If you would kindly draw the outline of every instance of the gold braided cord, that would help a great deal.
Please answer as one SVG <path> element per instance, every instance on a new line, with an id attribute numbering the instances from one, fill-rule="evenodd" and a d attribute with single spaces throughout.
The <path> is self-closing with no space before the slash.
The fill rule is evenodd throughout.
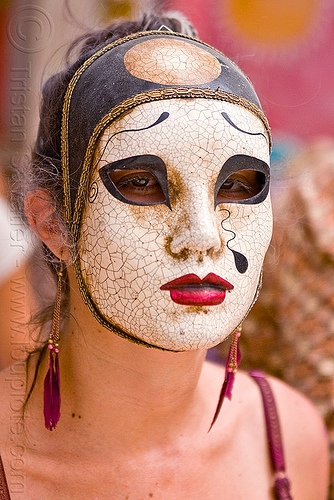
<path id="1" fill-rule="evenodd" d="M 149 343 L 139 338 L 135 337 L 121 328 L 115 325 L 105 318 L 102 313 L 94 303 L 83 279 L 79 259 L 76 259 L 73 264 L 73 266 L 76 276 L 80 292 L 84 302 L 87 306 L 92 314 L 99 323 L 108 330 L 116 334 L 121 337 L 129 340 L 136 344 L 151 348 L 157 349 L 162 351 L 177 352 L 181 352 L 176 350 L 165 348 Z"/>
<path id="2" fill-rule="evenodd" d="M 61 261 L 61 267 L 58 276 L 57 290 L 56 301 L 53 314 L 52 324 L 52 328 L 49 339 L 49 344 L 53 345 L 57 347 L 59 342 L 60 334 L 60 330 L 61 308 L 62 292 L 63 270 L 63 264 Z"/>
<path id="3" fill-rule="evenodd" d="M 129 40 L 137 38 L 146 35 L 155 33 L 157 32 L 140 32 L 120 39 L 107 45 L 98 51 L 85 61 L 81 67 L 76 71 L 69 84 L 65 95 L 62 115 L 61 138 L 61 153 L 63 169 L 63 177 L 65 201 L 65 213 L 66 219 L 69 225 L 71 224 L 71 205 L 70 192 L 69 169 L 68 144 L 68 128 L 71 98 L 75 89 L 75 87 L 81 76 L 88 67 L 99 57 L 109 50 Z"/>
<path id="4" fill-rule="evenodd" d="M 90 57 L 77 71 L 69 83 L 64 99 L 62 119 L 61 142 L 64 191 L 64 205 L 66 221 L 76 242 L 77 241 L 90 178 L 93 161 L 97 142 L 104 129 L 117 118 L 126 112 L 143 103 L 167 99 L 183 98 L 188 99 L 194 98 L 215 99 L 238 105 L 248 110 L 261 120 L 267 135 L 270 150 L 272 144 L 269 124 L 263 112 L 254 104 L 246 99 L 234 94 L 219 90 L 191 87 L 180 87 L 160 88 L 141 93 L 130 97 L 113 108 L 104 116 L 96 126 L 89 140 L 85 156 L 78 190 L 72 215 L 71 191 L 70 185 L 68 129 L 70 114 L 71 99 L 77 83 L 84 72 L 96 59 L 111 49 L 127 41 L 155 34 L 167 36 L 175 36 L 197 42 L 211 49 L 225 57 L 221 52 L 207 44 L 188 36 L 168 31 L 149 31 L 130 35 L 105 46 Z M 74 255 L 74 268 L 80 290 L 84 301 L 98 322 L 106 328 L 136 343 L 150 347 L 169 351 L 136 338 L 106 320 L 93 302 L 82 276 L 79 259 Z M 234 62 L 230 61 L 237 69 L 241 71 Z M 258 290 L 260 287 L 261 277 L 258 284 Z M 253 303 L 256 299 L 258 292 L 256 292 Z"/>
<path id="5" fill-rule="evenodd" d="M 107 45 L 88 58 L 76 72 L 69 83 L 64 99 L 62 119 L 61 141 L 64 191 L 65 205 L 65 214 L 68 225 L 72 226 L 70 183 L 68 140 L 68 127 L 70 116 L 70 109 L 71 99 L 77 83 L 84 72 L 96 59 L 104 54 L 108 51 L 128 41 L 151 35 L 166 36 L 173 36 L 189 40 L 203 45 L 220 54 L 234 65 L 245 77 L 249 81 L 248 77 L 240 69 L 236 64 L 215 48 L 201 41 L 186 35 L 169 31 L 156 30 L 137 33 L 132 34 L 126 37 L 117 40 Z M 245 99 L 233 94 L 222 91 L 196 88 L 168 88 L 166 89 L 159 89 L 135 96 L 128 99 L 113 109 L 110 113 L 115 110 L 115 114 L 114 118 L 123 112 L 143 102 L 147 102 L 151 100 L 165 99 L 179 97 L 201 97 L 225 100 L 244 107 L 254 113 L 264 124 L 269 140 L 270 149 L 272 144 L 270 129 L 268 122 L 263 112 L 254 104 Z M 148 99 L 142 98 L 147 95 Z"/>
<path id="6" fill-rule="evenodd" d="M 181 88 L 171 88 L 157 89 L 136 95 L 124 101 L 105 115 L 95 128 L 89 141 L 82 170 L 81 177 L 73 214 L 68 221 L 71 231 L 75 240 L 77 239 L 80 226 L 81 216 L 85 201 L 85 197 L 88 187 L 89 178 L 91 171 L 91 165 L 92 163 L 97 141 L 105 128 L 118 117 L 136 106 L 148 102 L 165 99 L 186 98 L 200 98 L 221 100 L 235 104 L 247 109 L 257 116 L 262 122 L 265 128 L 270 144 L 270 131 L 268 122 L 265 116 L 259 108 L 247 100 L 239 96 L 222 91 L 216 90 L 197 88 Z M 68 196 L 65 201 L 70 204 L 66 207 L 69 214 L 71 209 L 69 187 L 68 182 Z"/>
<path id="7" fill-rule="evenodd" d="M 233 373 L 236 373 L 238 368 L 238 342 L 242 329 L 241 323 L 238 328 L 232 333 L 232 338 L 230 350 L 230 355 L 229 368 L 231 368 Z"/>
<path id="8" fill-rule="evenodd" d="M 159 89 L 140 94 L 126 100 L 114 108 L 106 115 L 102 119 L 96 127 L 89 141 L 84 162 L 77 196 L 72 219 L 68 219 L 69 226 L 75 241 L 77 241 L 80 228 L 81 220 L 91 173 L 91 167 L 93 160 L 97 142 L 104 129 L 114 120 L 125 112 L 142 103 L 164 99 L 187 98 L 199 98 L 216 99 L 233 103 L 241 106 L 249 110 L 262 120 L 265 126 L 270 139 L 270 131 L 264 123 L 268 123 L 263 113 L 253 104 L 239 96 L 220 91 L 215 91 L 207 89 L 181 88 L 168 88 L 166 89 Z M 161 348 L 136 338 L 106 320 L 93 302 L 82 276 L 79 259 L 75 259 L 74 264 L 74 268 L 80 290 L 84 301 L 97 321 L 104 327 L 120 336 L 138 344 L 161 350 L 168 350 L 170 349 Z M 68 199 L 67 213 L 71 215 L 70 194 L 68 190 Z"/>

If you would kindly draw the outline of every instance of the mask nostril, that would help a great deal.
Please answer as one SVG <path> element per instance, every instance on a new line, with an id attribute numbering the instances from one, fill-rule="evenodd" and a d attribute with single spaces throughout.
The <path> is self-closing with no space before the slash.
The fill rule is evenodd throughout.
<path id="1" fill-rule="evenodd" d="M 186 260 L 189 256 L 189 252 L 190 253 L 188 249 L 184 247 L 181 247 L 179 251 L 173 244 L 173 236 L 169 236 L 165 238 L 165 249 L 168 255 L 169 255 L 175 259 L 182 261 Z"/>

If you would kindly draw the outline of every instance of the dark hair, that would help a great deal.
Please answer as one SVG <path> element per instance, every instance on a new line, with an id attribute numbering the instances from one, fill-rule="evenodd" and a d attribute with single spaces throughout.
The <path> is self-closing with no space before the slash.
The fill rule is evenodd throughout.
<path id="1" fill-rule="evenodd" d="M 180 13 L 174 12 L 169 15 L 144 14 L 136 21 L 115 22 L 102 29 L 89 31 L 71 43 L 66 55 L 64 69 L 47 80 L 42 91 L 42 100 L 40 112 L 40 120 L 38 138 L 32 152 L 32 160 L 29 172 L 29 177 L 25 179 L 25 191 L 40 188 L 48 190 L 55 201 L 55 207 L 60 218 L 62 218 L 63 201 L 63 189 L 61 163 L 61 122 L 64 96 L 69 83 L 78 68 L 98 50 L 112 42 L 131 34 L 143 31 L 156 30 L 164 26 L 174 31 L 196 37 L 196 32 L 189 22 Z M 19 199 L 16 204 L 20 213 L 24 216 L 23 204 L 25 193 L 21 193 Z"/>
<path id="2" fill-rule="evenodd" d="M 90 31 L 75 40 L 70 46 L 67 52 L 64 69 L 50 78 L 43 87 L 38 138 L 32 152 L 32 157 L 28 175 L 24 175 L 24 183 L 21 178 L 19 184 L 25 187 L 19 191 L 14 187 L 14 203 L 22 218 L 27 222 L 24 213 L 24 199 L 27 192 L 36 189 L 44 189 L 49 192 L 55 204 L 55 213 L 62 225 L 70 246 L 72 245 L 70 233 L 66 230 L 66 226 L 63 216 L 63 207 L 64 197 L 61 160 L 61 125 L 63 102 L 67 87 L 78 68 L 97 51 L 112 42 L 131 34 L 144 31 L 158 30 L 161 26 L 196 38 L 197 34 L 192 26 L 182 14 L 174 12 L 160 15 L 152 13 L 145 13 L 138 20 L 113 23 L 103 29 Z M 34 323 L 38 322 L 40 331 L 36 340 L 38 343 L 36 349 L 29 353 L 27 360 L 27 378 L 31 360 L 37 356 L 34 374 L 24 405 L 25 409 L 36 383 L 40 365 L 47 350 L 46 330 L 51 328 L 53 306 L 49 305 L 36 315 Z M 48 248 L 42 245 L 44 258 L 56 280 L 59 261 Z M 67 272 L 65 275 L 65 283 L 62 301 L 63 325 L 69 314 L 69 288 Z"/>

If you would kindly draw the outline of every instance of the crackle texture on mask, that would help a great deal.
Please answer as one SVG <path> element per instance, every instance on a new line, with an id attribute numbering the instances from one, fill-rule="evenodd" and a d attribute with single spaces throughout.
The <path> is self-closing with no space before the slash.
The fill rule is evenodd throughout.
<path id="1" fill-rule="evenodd" d="M 90 191 L 81 222 L 78 247 L 79 254 L 80 278 L 88 295 L 104 320 L 130 335 L 158 347 L 179 351 L 211 347 L 222 341 L 237 327 L 249 310 L 256 295 L 264 256 L 271 237 L 272 220 L 269 195 L 258 204 L 220 203 L 215 207 L 214 191 L 218 175 L 227 160 L 235 155 L 246 155 L 269 163 L 268 139 L 262 122 L 253 114 L 240 106 L 216 100 L 196 99 L 171 99 L 141 104 L 109 125 L 102 134 L 95 156 L 90 182 Z M 113 162 L 138 155 L 154 155 L 162 159 L 166 166 L 170 208 L 165 203 L 141 206 L 124 203 L 110 194 L 100 178 L 99 169 Z M 202 279 L 210 273 L 214 273 L 233 285 L 234 289 L 227 293 L 224 301 L 218 305 L 180 305 L 171 300 L 170 292 L 159 288 L 170 281 L 192 273 Z M 247 269 L 242 272 L 236 267 L 235 252 L 240 253 L 247 260 Z M 159 122 L 159 117 L 164 113 L 167 118 Z"/>
<path id="2" fill-rule="evenodd" d="M 166 39 L 148 40 L 140 43 L 133 47 L 125 54 L 124 61 L 125 66 L 129 72 L 134 76 L 145 80 L 166 85 L 197 85 L 209 82 L 217 78 L 221 72 L 221 66 L 216 57 L 207 51 L 181 40 L 171 40 Z"/>
<path id="3" fill-rule="evenodd" d="M 64 184 L 64 205 L 66 220 L 75 241 L 77 240 L 78 229 L 87 188 L 86 182 L 97 141 L 104 129 L 117 118 L 143 103 L 159 100 L 178 98 L 182 99 L 195 98 L 217 99 L 237 104 L 249 110 L 263 122 L 270 147 L 271 137 L 268 121 L 262 111 L 259 100 L 249 80 L 237 66 L 222 53 L 198 40 L 172 31 L 150 31 L 136 33 L 108 44 L 93 54 L 78 68 L 68 85 L 64 98 L 62 118 L 61 151 L 62 168 Z M 39 142 L 46 155 L 53 154 L 52 138 L 44 136 L 43 130 L 40 130 Z M 138 52 L 145 54 L 145 65 L 139 61 Z M 203 68 L 199 68 L 198 59 L 203 62 Z M 155 49 L 159 57 L 155 59 Z M 125 65 L 126 60 L 130 70 Z M 89 112 L 86 111 L 89 102 Z"/>

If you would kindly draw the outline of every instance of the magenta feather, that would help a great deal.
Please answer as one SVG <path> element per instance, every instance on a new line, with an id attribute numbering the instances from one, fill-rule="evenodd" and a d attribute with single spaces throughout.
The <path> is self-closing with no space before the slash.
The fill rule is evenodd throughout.
<path id="1" fill-rule="evenodd" d="M 50 348 L 49 368 L 44 381 L 44 411 L 45 427 L 51 431 L 56 427 L 60 417 L 60 405 L 61 401 L 60 394 L 60 385 L 59 366 L 58 353 L 52 348 Z"/>

